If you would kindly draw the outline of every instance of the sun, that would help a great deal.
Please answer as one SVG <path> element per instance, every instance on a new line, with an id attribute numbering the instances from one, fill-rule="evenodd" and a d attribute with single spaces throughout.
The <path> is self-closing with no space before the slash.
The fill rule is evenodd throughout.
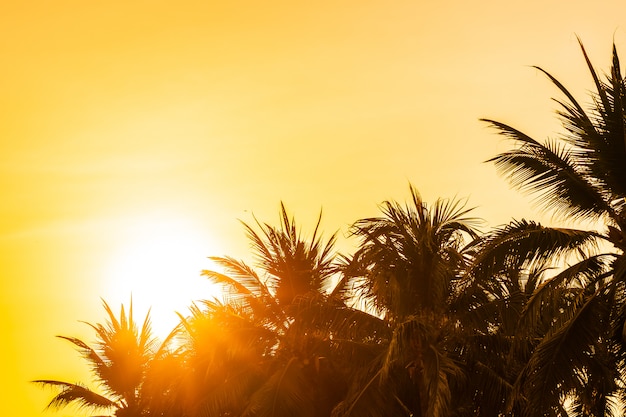
<path id="1" fill-rule="evenodd" d="M 206 257 L 216 254 L 216 245 L 209 239 L 204 230 L 186 217 L 169 213 L 160 213 L 151 215 L 144 215 L 127 222 L 123 242 L 119 243 L 113 252 L 105 276 L 105 290 L 107 294 L 103 296 L 110 305 L 128 304 L 132 296 L 133 306 L 137 320 L 142 319 L 149 310 L 154 333 L 161 337 L 167 335 L 179 321 L 177 313 L 185 314 L 193 301 L 221 298 L 221 289 L 199 275 L 202 269 L 215 269 L 215 265 Z"/>

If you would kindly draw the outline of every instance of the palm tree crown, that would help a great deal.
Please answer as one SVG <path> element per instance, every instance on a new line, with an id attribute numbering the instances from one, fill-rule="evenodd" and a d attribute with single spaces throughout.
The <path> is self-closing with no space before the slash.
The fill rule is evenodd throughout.
<path id="1" fill-rule="evenodd" d="M 32 381 L 45 386 L 56 387 L 62 391 L 49 402 L 49 407 L 62 407 L 74 403 L 84 408 L 95 410 L 113 410 L 117 417 L 146 415 L 150 405 L 149 393 L 143 389 L 145 379 L 153 361 L 161 357 L 167 352 L 166 347 L 172 335 L 159 346 L 157 340 L 151 333 L 149 313 L 139 328 L 133 317 L 132 301 L 127 315 L 123 305 L 118 319 L 107 303 L 103 300 L 103 305 L 108 317 L 106 324 L 89 324 L 95 331 L 98 338 L 94 348 L 76 337 L 58 336 L 77 346 L 82 355 L 89 363 L 94 374 L 95 380 L 103 390 L 102 395 L 81 384 L 46 379 Z"/>
<path id="2" fill-rule="evenodd" d="M 541 142 L 504 123 L 483 119 L 506 137 L 514 141 L 518 146 L 489 160 L 519 189 L 536 194 L 538 202 L 555 214 L 572 220 L 604 225 L 605 231 L 583 230 L 546 227 L 534 222 L 518 221 L 498 230 L 484 240 L 481 253 L 472 267 L 474 272 L 493 273 L 509 264 L 529 268 L 543 263 L 567 261 L 567 267 L 551 277 L 543 278 L 524 309 L 521 320 L 532 326 L 550 310 L 552 315 L 550 329 L 542 335 L 525 368 L 518 376 L 514 386 L 518 400 L 526 404 L 524 409 L 551 415 L 561 412 L 565 403 L 581 415 L 604 415 L 611 412 L 610 403 L 624 385 L 624 331 L 626 323 L 626 260 L 623 255 L 626 239 L 626 84 L 622 76 L 617 52 L 614 45 L 611 72 L 602 79 L 594 69 L 581 42 L 582 52 L 595 86 L 590 107 L 586 111 L 565 87 L 551 75 L 539 67 L 566 98 L 556 100 L 560 107 L 557 113 L 565 132 L 557 138 Z M 608 246 L 613 246 L 616 250 L 600 253 Z M 553 294 L 557 288 L 561 296 L 557 301 Z"/>
<path id="3" fill-rule="evenodd" d="M 265 365 L 266 378 L 253 394 L 241 398 L 241 402 L 247 404 L 241 416 L 259 417 L 266 416 L 296 415 L 316 417 L 326 415 L 338 399 L 342 379 L 329 364 L 328 351 L 330 344 L 329 329 L 313 322 L 308 315 L 319 310 L 329 297 L 327 292 L 336 273 L 334 248 L 336 234 L 325 240 L 319 235 L 320 216 L 311 237 L 307 239 L 302 237 L 293 218 L 289 217 L 285 205 L 281 204 L 279 228 L 256 220 L 256 228 L 244 223 L 245 230 L 252 244 L 258 271 L 241 261 L 228 257 L 212 257 L 214 261 L 225 269 L 225 273 L 214 271 L 202 271 L 209 279 L 230 289 L 227 310 L 233 308 L 254 332 L 265 332 L 266 349 L 258 354 L 257 360 Z M 207 303 L 208 313 L 213 316 L 224 313 L 224 306 Z M 231 323 L 224 323 L 224 331 L 233 331 Z"/>
<path id="4" fill-rule="evenodd" d="M 477 237 L 476 219 L 468 216 L 469 211 L 461 202 L 453 200 L 438 200 L 430 207 L 411 185 L 411 202 L 405 205 L 392 201 L 382 203 L 383 216 L 358 220 L 353 227 L 353 233 L 362 239 L 359 248 L 345 270 L 347 277 L 343 285 L 356 284 L 361 294 L 374 310 L 383 317 L 387 328 L 376 335 L 380 338 L 372 338 L 373 350 L 381 353 L 374 357 L 369 366 L 359 371 L 346 398 L 335 411 L 335 416 L 380 416 L 385 415 L 446 416 L 451 410 L 453 387 L 463 372 L 450 354 L 456 329 L 461 329 L 452 307 L 461 292 L 464 268 L 468 260 L 467 243 Z"/>
<path id="5" fill-rule="evenodd" d="M 412 314 L 427 310 L 436 313 L 446 309 L 453 294 L 454 280 L 459 279 L 459 272 L 463 269 L 465 261 L 463 250 L 468 238 L 472 239 L 477 236 L 476 219 L 467 216 L 470 210 L 464 209 L 460 201 L 438 200 L 431 208 L 424 202 L 418 192 L 411 186 L 411 203 L 404 206 L 398 202 L 388 201 L 382 205 L 383 216 L 358 220 L 353 227 L 353 233 L 363 240 L 354 258 L 360 269 L 356 274 L 363 274 L 366 278 L 361 289 L 364 296 L 369 299 L 377 310 L 384 313 L 392 320 L 401 320 Z"/>
<path id="6" fill-rule="evenodd" d="M 504 135 L 520 144 L 518 148 L 501 154 L 489 160 L 520 189 L 538 193 L 540 202 L 557 214 L 570 216 L 576 219 L 602 219 L 621 231 L 625 227 L 626 191 L 626 85 L 621 73 L 618 55 L 614 45 L 612 65 L 605 82 L 597 75 L 581 43 L 582 51 L 596 88 L 590 110 L 586 111 L 573 96 L 557 79 L 541 68 L 534 67 L 546 74 L 568 100 L 554 100 L 562 107 L 557 112 L 566 133 L 558 138 L 541 143 L 518 130 L 503 123 L 483 118 Z M 618 241 L 622 238 L 615 236 Z"/>

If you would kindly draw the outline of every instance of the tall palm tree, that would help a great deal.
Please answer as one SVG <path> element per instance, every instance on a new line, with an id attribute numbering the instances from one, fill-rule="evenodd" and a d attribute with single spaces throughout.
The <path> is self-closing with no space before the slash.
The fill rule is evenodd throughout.
<path id="1" fill-rule="evenodd" d="M 446 352 L 461 325 L 455 311 L 464 281 L 462 272 L 468 260 L 465 248 L 467 243 L 477 237 L 476 219 L 467 216 L 469 212 L 460 201 L 438 199 L 431 207 L 426 204 L 411 185 L 411 203 L 406 205 L 388 201 L 382 205 L 383 216 L 356 221 L 352 232 L 361 239 L 361 243 L 346 272 L 350 278 L 345 282 L 356 284 L 359 292 L 371 309 L 383 318 L 388 328 L 383 338 L 374 343 L 383 348 L 361 378 L 357 379 L 346 399 L 335 411 L 336 416 L 374 416 L 389 415 L 444 416 L 451 410 L 453 385 L 463 375 L 459 364 Z"/>
<path id="2" fill-rule="evenodd" d="M 132 301 L 127 314 L 123 305 L 118 319 L 107 303 L 103 300 L 103 305 L 108 317 L 105 324 L 88 324 L 96 331 L 97 341 L 94 348 L 76 337 L 58 336 L 76 346 L 89 364 L 95 377 L 95 382 L 103 388 L 101 393 L 95 391 L 82 384 L 49 379 L 40 379 L 32 382 L 48 387 L 60 389 L 60 393 L 53 397 L 48 406 L 54 408 L 76 404 L 80 407 L 95 411 L 110 412 L 117 417 L 156 416 L 166 415 L 165 410 L 154 409 L 157 403 L 152 401 L 151 394 L 156 394 L 145 389 L 146 376 L 149 372 L 152 364 L 164 359 L 169 353 L 167 348 L 173 333 L 159 345 L 157 339 L 152 335 L 148 313 L 139 328 L 133 317 Z M 161 391 L 158 396 L 166 394 Z"/>
<path id="3" fill-rule="evenodd" d="M 565 404 L 578 415 L 598 416 L 612 413 L 616 397 L 624 394 L 626 322 L 626 260 L 624 256 L 626 237 L 626 85 L 622 75 L 618 55 L 614 45 L 610 73 L 602 77 L 595 71 L 581 42 L 581 49 L 595 86 L 590 106 L 586 110 L 559 81 L 539 67 L 565 97 L 556 101 L 560 107 L 557 114 L 565 131 L 556 138 L 541 142 L 506 124 L 492 120 L 484 120 L 517 145 L 511 150 L 500 154 L 490 160 L 515 187 L 537 195 L 537 200 L 546 210 L 570 220 L 596 224 L 599 230 L 552 228 L 534 222 L 522 221 L 514 222 L 494 234 L 473 269 L 485 275 L 509 262 L 525 262 L 529 268 L 538 262 L 567 262 L 567 267 L 540 285 L 534 293 L 524 313 L 530 325 L 553 304 L 553 289 L 565 285 L 569 290 L 566 305 L 554 310 L 550 329 L 535 348 L 525 368 L 515 383 L 517 399 L 523 401 L 528 412 L 557 415 Z"/>
<path id="4" fill-rule="evenodd" d="M 327 415 L 341 397 L 343 378 L 329 360 L 329 350 L 332 344 L 328 329 L 307 318 L 307 314 L 320 310 L 320 305 L 327 303 L 333 296 L 328 293 L 336 273 L 334 245 L 336 234 L 325 240 L 319 234 L 321 213 L 311 237 L 307 239 L 302 237 L 293 218 L 289 217 L 285 206 L 281 203 L 279 228 L 256 220 L 256 228 L 243 222 L 246 232 L 252 243 L 257 269 L 229 257 L 216 257 L 210 258 L 224 268 L 226 273 L 215 271 L 202 271 L 212 281 L 229 288 L 228 303 L 241 313 L 251 328 L 264 329 L 273 335 L 273 343 L 261 355 L 260 359 L 267 367 L 267 374 L 264 382 L 251 397 L 243 399 L 247 404 L 241 416 L 290 416 L 294 415 L 315 417 Z"/>
<path id="5" fill-rule="evenodd" d="M 259 231 L 249 224 L 242 222 L 251 244 L 257 266 L 260 270 L 261 274 L 244 262 L 230 257 L 211 257 L 211 259 L 226 270 L 226 274 L 215 271 L 206 270 L 201 273 L 211 280 L 230 289 L 231 301 L 245 305 L 249 310 L 271 321 L 271 325 L 279 332 L 285 331 L 290 321 L 293 308 L 303 297 L 314 296 L 325 293 L 331 287 L 336 271 L 334 264 L 335 256 L 334 247 L 336 240 L 336 233 L 326 241 L 318 234 L 321 220 L 321 212 L 311 237 L 307 240 L 302 237 L 294 219 L 290 218 L 283 203 L 281 203 L 280 216 L 280 226 L 276 227 L 266 223 L 262 223 L 255 219 Z"/>

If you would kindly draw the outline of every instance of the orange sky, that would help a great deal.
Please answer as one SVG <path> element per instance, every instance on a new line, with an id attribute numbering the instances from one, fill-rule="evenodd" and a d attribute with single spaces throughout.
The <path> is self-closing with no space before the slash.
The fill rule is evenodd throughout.
<path id="1" fill-rule="evenodd" d="M 323 206 L 325 231 L 345 230 L 358 217 L 375 215 L 382 199 L 406 199 L 410 180 L 429 202 L 438 197 L 464 196 L 491 225 L 537 214 L 482 162 L 507 146 L 477 120 L 484 116 L 508 122 L 542 138 L 555 132 L 551 97 L 557 93 L 531 65 L 541 65 L 582 97 L 590 84 L 574 34 L 580 35 L 597 67 L 608 70 L 612 41 L 626 55 L 625 2 L 526 1 L 522 2 L 408 1 L 175 1 L 21 1 L 0 3 L 0 136 L 3 145 L 0 154 L 0 257 L 2 268 L 0 308 L 3 339 L 0 348 L 0 415 L 39 417 L 51 394 L 26 383 L 35 378 L 79 379 L 88 376 L 72 347 L 53 337 L 56 333 L 93 339 L 80 320 L 97 321 L 104 318 L 100 296 L 117 305 L 133 296 L 143 313 L 151 303 L 159 324 L 175 320 L 174 309 L 183 310 L 188 300 L 213 297 L 212 289 L 198 275 L 210 254 L 248 258 L 248 246 L 238 219 L 250 221 L 253 212 L 263 220 L 276 222 L 280 199 L 304 226 L 313 226 L 317 212 Z"/>

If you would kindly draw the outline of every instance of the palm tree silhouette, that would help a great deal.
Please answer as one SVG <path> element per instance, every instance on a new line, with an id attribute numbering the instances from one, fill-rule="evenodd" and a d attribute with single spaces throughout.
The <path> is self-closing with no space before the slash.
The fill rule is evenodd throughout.
<path id="1" fill-rule="evenodd" d="M 94 411 L 111 412 L 117 417 L 133 417 L 145 415 L 165 415 L 161 410 L 149 410 L 158 402 L 153 402 L 151 396 L 164 395 L 164 392 L 150 392 L 144 388 L 144 382 L 152 364 L 162 359 L 169 354 L 167 347 L 174 332 L 159 345 L 157 340 L 151 333 L 149 312 L 139 328 L 133 317 L 132 300 L 127 314 L 122 304 L 119 319 L 115 315 L 107 303 L 103 299 L 103 305 L 108 317 L 105 324 L 88 324 L 96 333 L 98 339 L 94 348 L 76 337 L 58 336 L 78 347 L 83 357 L 89 364 L 92 370 L 97 384 L 103 388 L 101 394 L 80 383 L 74 383 L 49 379 L 40 379 L 32 382 L 45 386 L 60 389 L 60 393 L 53 397 L 48 406 L 53 408 L 64 407 L 71 404 Z"/>
<path id="2" fill-rule="evenodd" d="M 327 415 L 341 397 L 343 376 L 333 368 L 330 359 L 330 346 L 329 329 L 318 325 L 306 317 L 309 312 L 316 311 L 332 297 L 327 291 L 331 286 L 336 273 L 334 248 L 336 234 L 325 240 L 319 234 L 321 213 L 311 237 L 307 239 L 302 237 L 294 219 L 289 217 L 285 206 L 281 203 L 279 228 L 256 220 L 257 229 L 243 222 L 244 227 L 251 241 L 257 267 L 259 272 L 245 263 L 229 257 L 211 257 L 213 261 L 225 269 L 225 273 L 214 271 L 203 271 L 203 275 L 215 282 L 229 288 L 228 304 L 239 312 L 238 316 L 250 322 L 248 328 L 264 329 L 274 335 L 266 340 L 271 342 L 257 359 L 266 365 L 266 378 L 251 397 L 245 399 L 247 404 L 241 416 L 267 416 L 296 415 L 313 417 Z M 209 314 L 223 313 L 223 306 L 209 305 Z"/>
<path id="3" fill-rule="evenodd" d="M 500 230 L 483 235 L 472 244 L 473 260 L 465 272 L 469 284 L 461 298 L 461 309 L 457 311 L 468 331 L 455 347 L 457 357 L 463 362 L 467 381 L 456 394 L 460 404 L 472 405 L 464 415 L 501 416 L 522 416 L 526 406 L 524 397 L 517 395 L 516 383 L 525 370 L 533 351 L 550 330 L 554 321 L 568 305 L 572 290 L 563 282 L 554 282 L 549 291 L 550 301 L 537 309 L 537 315 L 528 315 L 531 306 L 537 299 L 533 298 L 537 290 L 545 284 L 547 271 L 552 270 L 549 263 L 537 260 L 530 266 L 524 258 L 510 259 L 501 263 L 485 255 L 490 253 L 493 243 Z"/>
<path id="4" fill-rule="evenodd" d="M 447 353 L 460 326 L 453 307 L 456 303 L 464 281 L 462 272 L 468 260 L 467 243 L 477 237 L 476 219 L 466 216 L 469 212 L 460 201 L 439 199 L 430 208 L 422 199 L 418 192 L 411 186 L 411 203 L 404 205 L 387 200 L 382 206 L 383 216 L 359 220 L 353 225 L 353 233 L 362 239 L 360 246 L 346 270 L 347 278 L 345 285 L 356 284 L 360 294 L 373 310 L 383 318 L 388 327 L 387 334 L 374 342 L 382 349 L 373 362 L 356 381 L 346 399 L 335 411 L 336 416 L 378 416 L 389 415 L 444 416 L 451 410 L 453 381 L 463 376 L 457 361 Z"/>
<path id="5" fill-rule="evenodd" d="M 561 411 L 565 401 L 580 415 L 599 416 L 610 412 L 614 396 L 623 394 L 626 323 L 626 260 L 623 256 L 626 240 L 626 85 L 621 73 L 618 55 L 614 45 L 610 72 L 602 79 L 595 71 L 580 40 L 579 44 L 595 85 L 589 110 L 585 110 L 559 81 L 543 69 L 536 67 L 546 75 L 565 97 L 556 101 L 561 108 L 556 112 L 563 125 L 564 133 L 543 143 L 506 124 L 488 119 L 483 119 L 518 146 L 489 160 L 515 187 L 537 195 L 537 202 L 555 215 L 597 226 L 603 231 L 545 227 L 536 222 L 516 221 L 494 233 L 476 263 L 475 270 L 487 274 L 510 263 L 524 263 L 528 269 L 539 262 L 556 262 L 565 259 L 569 265 L 538 287 L 524 311 L 525 320 L 531 324 L 551 308 L 554 315 L 551 328 L 538 344 L 524 369 L 515 382 L 516 398 L 525 404 L 526 411 L 550 415 Z M 553 289 L 566 285 L 569 293 L 561 297 L 559 308 L 554 308 Z"/>

